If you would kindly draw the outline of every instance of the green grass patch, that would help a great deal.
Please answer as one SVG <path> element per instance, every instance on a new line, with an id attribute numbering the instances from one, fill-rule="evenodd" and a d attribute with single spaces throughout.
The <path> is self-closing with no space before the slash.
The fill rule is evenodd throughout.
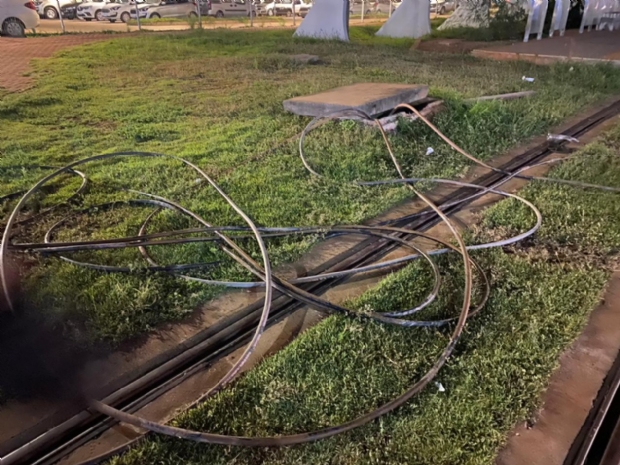
<path id="1" fill-rule="evenodd" d="M 167 153 L 187 158 L 204 168 L 259 225 L 272 226 L 361 223 L 408 197 L 408 191 L 402 187 L 356 188 L 343 181 L 395 176 L 378 132 L 350 124 L 329 124 L 309 136 L 306 150 L 312 163 L 336 181 L 318 181 L 307 175 L 297 155 L 296 142 L 281 143 L 301 131 L 309 120 L 284 113 L 282 100 L 357 82 L 429 83 L 432 95 L 446 100 L 447 109 L 434 119 L 439 128 L 467 150 L 486 160 L 530 137 L 542 133 L 579 110 L 620 91 L 620 72 L 610 67 L 559 65 L 541 68 L 527 63 L 496 63 L 463 56 L 426 54 L 409 50 L 412 41 L 375 38 L 376 26 L 351 28 L 351 43 L 293 39 L 289 30 L 216 30 L 177 35 L 169 34 L 129 36 L 65 51 L 52 59 L 36 61 L 37 87 L 24 93 L 3 95 L 0 104 L 0 195 L 27 188 L 48 172 L 38 166 L 58 165 L 99 153 L 132 150 Z M 32 258 L 24 280 L 28 304 L 44 316 L 79 326 L 90 338 L 119 341 L 148 330 L 164 321 L 177 320 L 222 290 L 159 275 L 113 275 L 86 271 L 50 258 Z M 80 207 L 135 197 L 123 190 L 129 188 L 155 193 L 175 200 L 215 224 L 241 224 L 241 220 L 207 186 L 196 182 L 197 176 L 174 161 L 133 159 L 84 166 L 92 182 Z M 399 132 L 389 137 L 407 175 L 458 177 L 469 165 L 420 124 L 402 124 Z M 59 239 L 135 235 L 148 212 L 144 209 L 118 209 L 79 217 L 59 233 Z M 199 263 L 224 259 L 213 246 L 192 244 L 151 251 L 163 263 Z M 79 184 L 78 178 L 66 176 L 27 207 L 33 213 L 67 197 Z M 270 251 L 276 265 L 294 259 L 309 248 L 313 239 L 270 242 Z M 137 250 L 78 255 L 93 262 L 143 266 Z M 509 102 L 464 103 L 465 98 L 527 89 L 538 91 L 533 98 Z M 197 224 L 164 212 L 156 217 L 150 231 Z M 248 278 L 236 265 L 226 262 L 210 275 L 217 279 Z M 22 240 L 40 240 L 42 232 L 65 212 L 60 211 L 27 231 Z M 319 54 L 324 65 L 302 66 L 288 57 L 300 53 Z M 537 77 L 534 84 L 522 82 L 522 75 Z M 425 157 L 426 147 L 433 146 L 437 155 Z M 0 205 L 3 213 L 10 211 L 11 202 Z M 252 243 L 243 244 L 252 254 L 257 251 Z"/>
<path id="2" fill-rule="evenodd" d="M 433 383 L 420 395 L 400 409 L 367 426 L 333 438 L 302 446 L 260 450 L 201 445 L 163 437 L 152 437 L 122 457 L 110 461 L 114 465 L 207 463 L 212 464 L 274 464 L 319 463 L 357 464 L 367 463 L 474 464 L 492 463 L 497 449 L 514 423 L 530 415 L 563 348 L 575 337 L 598 298 L 605 279 L 604 272 L 587 272 L 544 264 L 534 264 L 496 252 L 475 257 L 493 271 L 493 296 L 482 314 L 470 322 L 456 353 L 437 378 L 447 390 L 441 394 Z M 338 317 L 330 317 L 249 373 L 241 380 L 204 405 L 181 416 L 174 424 L 228 434 L 271 435 L 294 433 L 338 424 L 370 410 L 398 395 L 427 369 L 448 341 L 447 331 L 400 329 Z M 383 283 L 360 301 L 382 311 L 397 308 L 405 301 L 414 302 L 422 296 L 422 290 L 414 284 L 422 277 L 419 269 L 412 267 Z M 444 304 L 455 295 L 441 298 Z"/>
<path id="3" fill-rule="evenodd" d="M 340 436 L 305 445 L 287 448 L 251 449 L 202 445 L 154 435 L 126 454 L 109 462 L 114 465 L 207 463 L 214 464 L 282 464 L 315 463 L 359 464 L 491 464 L 513 426 L 520 421 L 536 422 L 535 409 L 561 354 L 580 332 L 599 298 L 610 273 L 583 257 L 593 253 L 612 258 L 620 245 L 620 223 L 617 212 L 619 195 L 557 186 L 547 183 L 532 183 L 521 192 L 541 209 L 544 219 L 542 230 L 528 245 L 534 253 L 517 255 L 513 249 L 478 252 L 472 256 L 482 264 L 492 284 L 491 298 L 480 314 L 470 320 L 455 352 L 436 379 L 447 389 L 442 393 L 433 384 L 403 407 L 373 423 Z M 350 420 L 397 396 L 424 373 L 448 341 L 449 329 L 401 329 L 333 315 L 306 332 L 283 350 L 269 358 L 206 403 L 181 415 L 173 423 L 188 428 L 235 435 L 283 435 L 331 426 Z M 414 305 L 424 298 L 431 284 L 426 264 L 416 263 L 392 275 L 350 305 L 361 310 L 392 311 Z M 584 149 L 571 160 L 554 169 L 550 176 L 619 186 L 620 125 L 604 137 Z M 438 301 L 422 312 L 427 319 L 457 314 L 463 280 L 461 260 L 452 255 L 437 260 L 445 280 Z M 512 201 L 503 201 L 484 213 L 483 224 L 490 229 L 468 234 L 470 240 L 483 240 L 494 234 L 520 232 L 531 226 L 533 218 Z M 572 255 L 542 255 L 536 251 L 552 243 L 577 248 Z"/>
<path id="4" fill-rule="evenodd" d="M 577 254 L 587 257 L 601 264 L 617 255 L 620 244 L 620 204 L 618 194 L 592 189 L 583 189 L 541 181 L 533 181 L 519 193 L 538 207 L 544 218 L 543 225 L 537 236 L 536 245 L 551 252 Z M 620 188 L 620 125 L 595 142 L 587 146 L 573 158 L 561 164 L 551 172 L 551 177 Z M 489 234 L 511 234 L 518 230 L 522 230 L 523 224 L 533 221 L 533 214 L 514 201 L 509 200 L 500 203 L 489 211 L 484 224 Z"/>

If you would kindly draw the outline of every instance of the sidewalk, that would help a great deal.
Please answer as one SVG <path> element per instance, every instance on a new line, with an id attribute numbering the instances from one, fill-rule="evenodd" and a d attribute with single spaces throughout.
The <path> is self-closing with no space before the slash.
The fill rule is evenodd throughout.
<path id="1" fill-rule="evenodd" d="M 24 39 L 0 38 L 0 63 L 6 64 L 0 67 L 0 87 L 13 92 L 22 91 L 32 86 L 34 82 L 33 78 L 25 75 L 30 69 L 30 63 L 31 59 L 50 57 L 58 51 L 66 48 L 104 40 L 109 40 L 115 37 L 108 34 L 86 34 L 82 35 L 72 35 L 49 37 L 36 37 Z"/>
<path id="2" fill-rule="evenodd" d="M 539 41 L 532 38 L 528 43 L 519 42 L 508 45 L 476 49 L 471 52 L 473 56 L 498 60 L 523 60 L 541 64 L 549 64 L 561 61 L 572 61 L 590 63 L 607 62 L 620 67 L 620 29 L 612 32 L 607 30 L 586 32 L 579 34 L 577 30 L 570 30 L 562 37 L 556 36 L 551 38 L 545 37 Z"/>

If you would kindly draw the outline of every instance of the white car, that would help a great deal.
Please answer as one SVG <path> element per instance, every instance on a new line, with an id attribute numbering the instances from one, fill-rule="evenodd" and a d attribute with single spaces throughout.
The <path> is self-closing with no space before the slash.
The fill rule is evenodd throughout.
<path id="1" fill-rule="evenodd" d="M 105 5 L 105 6 L 102 10 L 102 15 L 104 20 L 107 20 L 112 23 L 119 21 L 126 23 L 130 20 L 130 12 L 132 8 L 135 8 L 136 0 L 120 0 L 120 3 L 114 4 L 114 3 Z M 138 4 L 156 2 L 159 0 L 148 0 L 145 2 L 142 0 L 138 0 Z"/>
<path id="2" fill-rule="evenodd" d="M 454 0 L 430 0 L 430 12 L 440 15 L 444 15 L 449 11 L 453 11 L 456 5 Z"/>
<path id="3" fill-rule="evenodd" d="M 172 17 L 179 18 L 197 17 L 197 5 L 195 1 L 185 0 L 160 0 L 154 4 L 150 4 L 142 5 L 138 7 L 139 14 L 141 19 L 147 19 L 168 18 Z M 205 15 L 207 12 L 205 8 L 207 4 L 205 2 L 201 2 L 201 14 Z M 130 11 L 131 18 L 136 20 L 136 9 L 132 8 Z"/>
<path id="4" fill-rule="evenodd" d="M 139 15 L 140 19 L 146 19 L 148 14 L 148 9 L 149 5 L 148 3 L 146 4 L 139 4 L 138 7 Z M 130 18 L 134 20 L 138 19 L 137 18 L 135 5 L 132 5 L 132 7 L 130 10 Z M 156 5 L 159 4 L 159 0 L 156 0 Z"/>
<path id="5" fill-rule="evenodd" d="M 293 0 L 274 0 L 264 5 L 264 11 L 269 16 L 280 16 L 284 15 L 289 17 L 293 17 L 293 8 L 296 15 L 305 17 L 312 5 L 304 3 L 300 0 L 294 0 L 294 8 L 293 5 Z"/>
<path id="6" fill-rule="evenodd" d="M 66 5 L 70 4 L 74 2 L 74 0 L 43 0 L 41 1 L 35 1 L 35 2 L 39 16 L 51 20 L 58 19 L 59 15 L 58 8 L 58 2 L 61 8 Z"/>
<path id="7" fill-rule="evenodd" d="M 94 19 L 101 21 L 106 20 L 103 16 L 103 9 L 111 3 L 117 3 L 116 1 L 98 0 L 88 0 L 83 3 L 77 7 L 77 18 L 87 21 L 91 21 Z"/>
<path id="8" fill-rule="evenodd" d="M 0 0 L 0 34 L 13 37 L 24 37 L 26 29 L 34 29 L 39 25 L 40 19 L 36 9 L 36 5 L 31 1 L 24 2 L 24 0 Z"/>

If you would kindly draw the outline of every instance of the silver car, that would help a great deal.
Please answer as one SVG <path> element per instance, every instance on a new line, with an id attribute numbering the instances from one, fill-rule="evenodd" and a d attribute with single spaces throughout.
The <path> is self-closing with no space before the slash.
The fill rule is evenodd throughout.
<path id="1" fill-rule="evenodd" d="M 430 0 L 430 12 L 440 15 L 443 15 L 450 11 L 453 11 L 455 8 L 455 0 Z"/>
<path id="2" fill-rule="evenodd" d="M 154 4 L 143 6 L 139 6 L 140 18 L 145 18 L 149 19 L 154 18 L 178 18 L 197 17 L 197 7 L 195 3 L 188 0 L 162 0 Z M 130 10 L 130 16 L 135 19 L 136 15 L 135 7 Z"/>
<path id="3" fill-rule="evenodd" d="M 362 3 L 362 0 L 353 0 L 349 2 L 350 14 L 355 15 L 360 15 L 364 9 L 365 15 L 369 15 L 377 13 L 381 13 L 381 8 L 379 2 L 372 0 L 373 1 L 367 0 Z"/>
<path id="4" fill-rule="evenodd" d="M 250 0 L 208 0 L 207 4 L 208 6 L 208 15 L 221 18 L 227 16 L 250 16 Z M 252 5 L 253 11 L 253 15 L 256 16 L 260 13 L 255 5 Z"/>
<path id="5" fill-rule="evenodd" d="M 58 19 L 59 16 L 58 5 L 59 3 L 61 10 L 63 6 L 68 5 L 75 2 L 72 0 L 38 0 L 34 2 L 37 7 L 37 11 L 40 16 L 47 19 Z"/>
<path id="6" fill-rule="evenodd" d="M 131 19 L 130 12 L 135 6 L 136 2 L 135 0 L 126 0 L 119 4 L 106 5 L 106 6 L 102 11 L 103 20 L 107 20 L 112 23 L 119 21 L 126 23 Z M 137 2 L 140 6 L 144 4 L 150 5 L 151 4 L 158 4 L 161 0 L 139 0 Z"/>
<path id="7" fill-rule="evenodd" d="M 91 21 L 94 19 L 98 21 L 104 21 L 102 10 L 110 6 L 110 4 L 116 4 L 121 0 L 86 0 L 77 7 L 77 18 L 87 21 Z"/>

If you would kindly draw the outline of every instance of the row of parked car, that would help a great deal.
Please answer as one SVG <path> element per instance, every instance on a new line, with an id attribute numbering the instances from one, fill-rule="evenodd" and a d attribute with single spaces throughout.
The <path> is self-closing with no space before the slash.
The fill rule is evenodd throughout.
<path id="1" fill-rule="evenodd" d="M 61 14 L 64 19 L 80 19 L 88 21 L 109 21 L 113 23 L 117 21 L 127 22 L 131 19 L 136 19 L 138 13 L 140 18 L 187 17 L 197 16 L 199 7 L 201 15 L 206 16 L 224 17 L 231 16 L 249 16 L 251 11 L 257 16 L 261 15 L 276 16 L 293 16 L 293 14 L 305 17 L 312 5 L 302 0 L 275 0 L 263 2 L 259 0 L 114 0 L 35 0 L 37 13 L 43 18 L 50 19 L 58 19 Z"/>
<path id="2" fill-rule="evenodd" d="M 67 19 L 82 19 L 88 21 L 96 20 L 114 22 L 118 21 L 125 22 L 138 17 L 142 18 L 187 17 L 197 16 L 199 10 L 202 15 L 210 15 L 218 17 L 249 15 L 251 10 L 255 15 L 267 15 L 272 16 L 281 15 L 290 16 L 297 15 L 305 17 L 312 5 L 304 0 L 273 0 L 269 2 L 258 0 L 35 0 L 37 2 L 20 0 L 0 0 L 0 34 L 10 36 L 23 36 L 26 29 L 35 29 L 39 24 L 39 18 L 56 19 L 61 15 Z M 350 0 L 350 14 L 360 14 L 363 10 L 365 14 L 388 13 L 392 1 L 392 10 L 401 4 L 391 0 Z M 430 0 L 431 12 L 441 14 L 455 9 L 455 0 Z"/>
<path id="3" fill-rule="evenodd" d="M 364 11 L 365 15 L 378 14 L 385 14 L 389 13 L 390 7 L 390 0 L 350 0 L 350 14 L 359 15 Z M 455 9 L 455 0 L 430 0 L 430 9 L 431 13 L 442 15 Z M 398 7 L 403 2 L 400 0 L 392 0 L 392 11 Z"/>
<path id="4" fill-rule="evenodd" d="M 297 16 L 305 17 L 312 5 L 308 0 L 163 0 L 35 0 L 37 11 L 42 18 L 57 19 L 61 13 L 64 19 L 75 19 L 117 22 L 125 22 L 136 18 L 138 14 L 141 19 L 175 17 L 179 18 L 197 16 L 199 7 L 201 15 L 218 17 L 249 16 L 251 9 L 255 16 L 265 15 L 272 16 Z M 392 0 L 350 0 L 350 15 L 361 14 L 363 10 L 366 15 L 375 14 L 387 14 L 390 9 L 390 1 L 392 1 L 392 10 L 398 7 L 401 2 Z M 455 0 L 429 0 L 432 13 L 443 14 L 455 10 Z"/>

